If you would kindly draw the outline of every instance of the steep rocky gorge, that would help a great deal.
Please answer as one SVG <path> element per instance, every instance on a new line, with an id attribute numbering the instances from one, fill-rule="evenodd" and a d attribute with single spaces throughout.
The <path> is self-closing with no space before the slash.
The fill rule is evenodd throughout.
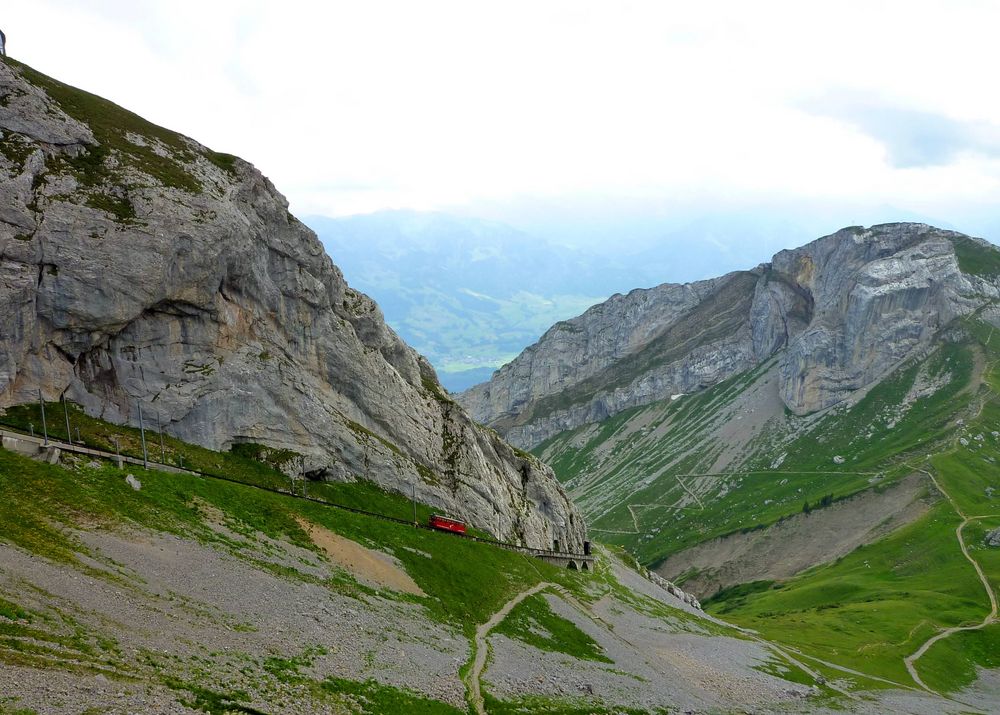
<path id="1" fill-rule="evenodd" d="M 64 396 L 107 420 L 137 424 L 139 405 L 180 438 L 218 449 L 249 440 L 302 455 L 293 468 L 315 478 L 366 478 L 408 494 L 412 484 L 418 498 L 504 537 L 543 548 L 554 541 L 578 549 L 584 538 L 584 522 L 547 467 L 477 425 L 441 390 L 432 367 L 388 329 L 375 302 L 350 288 L 313 233 L 290 214 L 285 198 L 251 164 L 149 123 L 111 103 L 48 78 L 9 59 L 0 63 L 0 408 L 37 399 L 38 389 L 48 401 Z"/>
<path id="2" fill-rule="evenodd" d="M 529 448 L 564 430 L 602 420 L 625 409 L 700 390 L 760 364 L 776 355 L 779 362 L 779 392 L 786 408 L 800 415 L 822 410 L 846 399 L 853 392 L 876 382 L 902 360 L 927 348 L 945 325 L 997 299 L 996 250 L 984 241 L 922 224 L 903 223 L 847 228 L 797 249 L 784 251 L 752 270 L 685 285 L 668 284 L 615 296 L 574 319 L 555 324 L 540 340 L 495 373 L 491 380 L 457 397 L 475 419 L 496 428 L 515 444 Z"/>

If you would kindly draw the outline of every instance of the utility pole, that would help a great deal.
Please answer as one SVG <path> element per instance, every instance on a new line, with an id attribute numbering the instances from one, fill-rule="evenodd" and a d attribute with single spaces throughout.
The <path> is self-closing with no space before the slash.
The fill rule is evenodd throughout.
<path id="1" fill-rule="evenodd" d="M 141 440 L 143 455 L 143 463 L 144 469 L 148 470 L 148 459 L 147 448 L 144 429 L 143 415 L 141 407 L 141 402 L 137 401 L 138 411 L 140 424 Z"/>
<path id="2" fill-rule="evenodd" d="M 157 423 L 159 434 L 160 443 L 161 451 L 161 464 L 165 464 L 165 454 L 163 437 L 162 428 L 158 411 L 156 413 Z"/>
<path id="3" fill-rule="evenodd" d="M 114 436 L 117 460 L 117 464 L 119 468 L 122 468 L 123 464 L 121 457 L 120 450 L 119 439 L 117 435 Z"/>
<path id="4" fill-rule="evenodd" d="M 62 399 L 64 410 L 65 423 L 67 439 L 68 444 L 73 445 L 72 438 L 70 428 L 70 424 L 68 414 L 68 410 L 67 403 L 65 398 L 65 394 L 63 394 Z"/>
<path id="5" fill-rule="evenodd" d="M 38 392 L 40 407 L 43 430 L 44 438 L 44 445 L 48 446 L 47 426 L 46 423 L 44 403 L 42 395 L 42 392 L 39 388 Z"/>
<path id="6" fill-rule="evenodd" d="M 414 525 L 418 524 L 417 523 L 417 512 L 415 490 L 415 484 L 411 484 L 412 494 L 413 521 Z"/>

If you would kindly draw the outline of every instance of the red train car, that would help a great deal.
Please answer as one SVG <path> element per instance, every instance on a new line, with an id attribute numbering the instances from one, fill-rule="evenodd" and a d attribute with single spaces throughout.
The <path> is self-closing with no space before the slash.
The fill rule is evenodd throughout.
<path id="1" fill-rule="evenodd" d="M 430 517 L 429 524 L 432 528 L 455 533 L 462 534 L 466 534 L 466 526 L 463 522 L 447 517 L 435 514 Z"/>

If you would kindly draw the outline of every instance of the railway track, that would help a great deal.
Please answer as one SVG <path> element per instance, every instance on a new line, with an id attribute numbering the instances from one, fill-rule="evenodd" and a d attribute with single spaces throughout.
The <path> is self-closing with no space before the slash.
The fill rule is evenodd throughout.
<path id="1" fill-rule="evenodd" d="M 155 462 L 147 459 L 149 469 L 171 473 L 180 473 L 227 482 L 307 501 L 329 507 L 438 533 L 444 533 L 426 524 L 353 507 L 283 489 L 255 484 L 220 475 Z M 5 426 L 0 429 L 0 437 L 17 439 L 42 448 L 49 447 L 72 453 L 81 454 L 143 467 L 143 459 L 74 444 L 70 444 L 50 439 L 46 442 L 41 438 Z M 447 532 L 451 535 L 500 548 L 541 558 L 583 562 L 591 565 L 594 559 L 592 555 L 534 548 L 473 535 Z"/>

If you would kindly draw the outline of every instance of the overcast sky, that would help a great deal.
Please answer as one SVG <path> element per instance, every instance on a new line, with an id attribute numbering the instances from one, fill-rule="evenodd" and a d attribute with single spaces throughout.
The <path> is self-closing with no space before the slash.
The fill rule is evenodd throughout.
<path id="1" fill-rule="evenodd" d="M 393 207 L 422 209 L 578 201 L 669 202 L 694 205 L 817 202 L 895 206 L 961 223 L 959 213 L 990 214 L 1000 193 L 1000 93 L 997 89 L 999 3 L 970 1 L 740 2 L 433 1 L 153 0 L 33 0 L 6 4 L 0 21 L 12 56 L 64 81 L 103 95 L 161 124 L 187 133 L 215 149 L 240 154 L 260 167 L 290 199 L 294 212 L 341 215 Z"/>

